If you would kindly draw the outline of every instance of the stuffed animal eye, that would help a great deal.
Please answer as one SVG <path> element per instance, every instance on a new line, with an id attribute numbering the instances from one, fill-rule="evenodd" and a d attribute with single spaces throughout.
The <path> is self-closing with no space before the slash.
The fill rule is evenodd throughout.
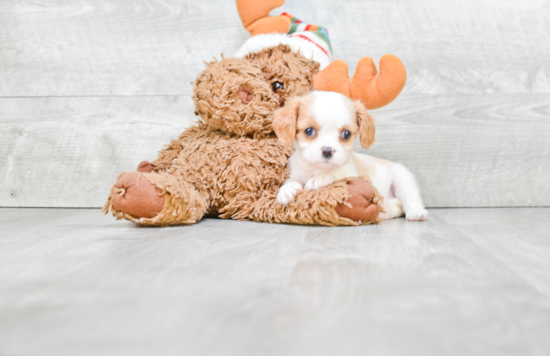
<path id="1" fill-rule="evenodd" d="M 345 131 L 342 131 L 341 136 L 342 139 L 347 140 L 351 137 L 351 133 L 347 130 L 343 130 Z"/>
<path id="2" fill-rule="evenodd" d="M 275 93 L 279 90 L 283 88 L 283 83 L 276 81 L 278 82 L 274 82 L 272 85 L 273 90 Z"/>
<path id="3" fill-rule="evenodd" d="M 314 128 L 310 127 L 304 130 L 305 135 L 311 137 L 315 135 L 316 134 L 316 130 Z"/>

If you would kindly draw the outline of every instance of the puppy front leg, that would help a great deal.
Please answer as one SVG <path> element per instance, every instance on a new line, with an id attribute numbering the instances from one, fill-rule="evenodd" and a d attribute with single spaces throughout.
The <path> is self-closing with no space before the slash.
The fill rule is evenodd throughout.
<path id="1" fill-rule="evenodd" d="M 401 200 L 407 221 L 415 221 L 424 220 L 428 217 L 428 213 L 423 204 L 419 189 L 415 179 L 411 172 L 401 164 L 395 163 L 392 168 L 392 187 L 397 198 Z"/>
<path id="2" fill-rule="evenodd" d="M 335 180 L 333 176 L 328 174 L 319 174 L 312 176 L 306 183 L 304 188 L 307 190 L 317 190 L 327 186 L 333 183 Z"/>
<path id="3" fill-rule="evenodd" d="M 277 197 L 277 201 L 281 204 L 286 205 L 291 201 L 293 200 L 298 191 L 299 190 L 303 189 L 303 185 L 296 181 L 288 180 L 283 185 L 279 190 Z"/>

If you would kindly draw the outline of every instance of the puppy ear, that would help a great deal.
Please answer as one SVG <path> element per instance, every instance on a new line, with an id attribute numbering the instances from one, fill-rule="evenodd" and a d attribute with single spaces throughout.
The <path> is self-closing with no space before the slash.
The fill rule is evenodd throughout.
<path id="1" fill-rule="evenodd" d="M 301 102 L 300 98 L 295 97 L 286 101 L 285 106 L 275 111 L 273 115 L 273 129 L 279 139 L 283 144 L 288 145 L 292 144 L 296 136 L 296 124 L 300 106 Z"/>
<path id="2" fill-rule="evenodd" d="M 375 123 L 373 118 L 368 114 L 366 109 L 364 105 L 360 101 L 356 100 L 354 103 L 356 109 L 360 135 L 360 141 L 363 148 L 368 148 L 374 143 L 375 139 Z"/>

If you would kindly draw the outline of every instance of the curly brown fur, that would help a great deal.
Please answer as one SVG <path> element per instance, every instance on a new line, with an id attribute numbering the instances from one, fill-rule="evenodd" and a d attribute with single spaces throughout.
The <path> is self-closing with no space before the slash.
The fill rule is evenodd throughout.
<path id="1" fill-rule="evenodd" d="M 311 91 L 313 86 L 313 77 L 319 70 L 318 63 L 292 51 L 288 45 L 279 45 L 246 56 L 243 60 L 228 58 L 207 64 L 207 69 L 201 72 L 194 83 L 193 99 L 196 106 L 195 114 L 200 116 L 202 122 L 207 124 L 206 129 L 215 131 L 219 134 L 229 137 L 246 136 L 256 138 L 275 137 L 272 126 L 272 114 L 277 108 L 282 107 L 289 97 L 301 95 Z M 168 167 L 177 156 L 182 147 L 181 136 L 160 152 L 160 157 L 154 162 L 157 168 Z M 238 98 L 239 89 L 243 85 L 254 92 L 254 99 L 248 104 L 243 104 Z M 283 88 L 274 94 L 272 84 L 277 81 L 283 82 Z"/>
<path id="2" fill-rule="evenodd" d="M 286 176 L 286 162 L 291 153 L 291 149 L 283 145 L 275 138 L 269 138 L 258 140 L 246 137 L 238 137 L 210 129 L 206 124 L 200 124 L 189 129 L 180 136 L 179 140 L 182 144 L 176 163 L 163 169 L 156 160 L 153 164 L 159 172 L 175 176 L 182 180 L 188 182 L 204 196 L 209 206 L 224 207 L 236 196 L 241 192 L 246 191 L 259 193 L 263 190 L 277 190 Z"/>
<path id="3" fill-rule="evenodd" d="M 202 121 L 221 131 L 258 138 L 265 137 L 272 134 L 271 121 L 271 115 L 277 108 L 282 106 L 288 97 L 307 93 L 313 88 L 313 76 L 318 73 L 320 67 L 318 63 L 292 51 L 288 45 L 279 45 L 247 56 L 243 59 L 229 58 L 207 64 L 207 69 L 200 73 L 195 82 L 193 96 L 196 106 L 195 113 L 200 116 Z M 239 98 L 240 88 L 245 88 L 253 94 L 253 100 L 249 103 L 243 103 Z M 277 81 L 283 83 L 283 88 L 275 93 L 271 85 Z"/>
<path id="4" fill-rule="evenodd" d="M 207 69 L 198 76 L 194 84 L 193 98 L 196 105 L 196 114 L 200 116 L 203 122 L 221 131 L 258 138 L 267 136 L 271 134 L 271 113 L 279 107 L 279 99 L 270 86 L 263 78 L 259 69 L 242 60 L 232 58 L 228 58 L 221 61 L 215 61 L 209 64 Z M 239 98 L 239 92 L 241 88 L 245 88 L 253 93 L 253 100 L 245 105 Z"/>
<path id="5" fill-rule="evenodd" d="M 319 71 L 320 64 L 292 51 L 288 45 L 282 44 L 275 47 L 268 48 L 256 53 L 249 54 L 244 58 L 259 68 L 260 68 L 266 81 L 271 85 L 276 82 L 283 82 L 283 88 L 277 92 L 279 99 L 279 105 L 282 107 L 288 98 L 292 96 L 300 96 L 312 90 L 313 86 L 313 78 Z"/>

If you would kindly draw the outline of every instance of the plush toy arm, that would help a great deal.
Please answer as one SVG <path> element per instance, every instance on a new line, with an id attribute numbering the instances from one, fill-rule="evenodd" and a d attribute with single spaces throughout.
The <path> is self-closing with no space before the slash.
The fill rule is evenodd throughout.
<path id="1" fill-rule="evenodd" d="M 163 171 L 167 169 L 172 166 L 173 162 L 178 156 L 179 153 L 183 148 L 180 141 L 176 140 L 172 140 L 171 144 L 162 149 L 159 153 L 159 155 L 155 161 L 151 165 L 153 170 L 158 171 Z"/>
<path id="2" fill-rule="evenodd" d="M 220 211 L 222 217 L 243 220 L 252 220 L 260 222 L 301 224 L 306 225 L 322 225 L 329 226 L 369 224 L 379 222 L 378 216 L 383 202 L 381 197 L 371 184 L 368 178 L 349 178 L 337 182 L 331 185 L 316 191 L 308 190 L 299 191 L 294 200 L 286 205 L 282 205 L 277 202 L 277 191 L 264 192 L 262 196 L 258 198 L 253 192 L 243 192 L 237 196 L 226 206 Z"/>
<path id="3" fill-rule="evenodd" d="M 170 144 L 165 146 L 159 153 L 157 159 L 151 164 L 151 169 L 157 172 L 161 172 L 166 170 L 172 166 L 180 153 L 185 147 L 188 141 L 189 137 L 193 137 L 198 132 L 205 131 L 205 125 L 201 123 L 197 124 L 189 127 L 180 135 L 178 139 L 172 140 Z M 138 167 L 138 171 L 147 172 L 144 170 L 140 170 L 141 167 Z"/>

